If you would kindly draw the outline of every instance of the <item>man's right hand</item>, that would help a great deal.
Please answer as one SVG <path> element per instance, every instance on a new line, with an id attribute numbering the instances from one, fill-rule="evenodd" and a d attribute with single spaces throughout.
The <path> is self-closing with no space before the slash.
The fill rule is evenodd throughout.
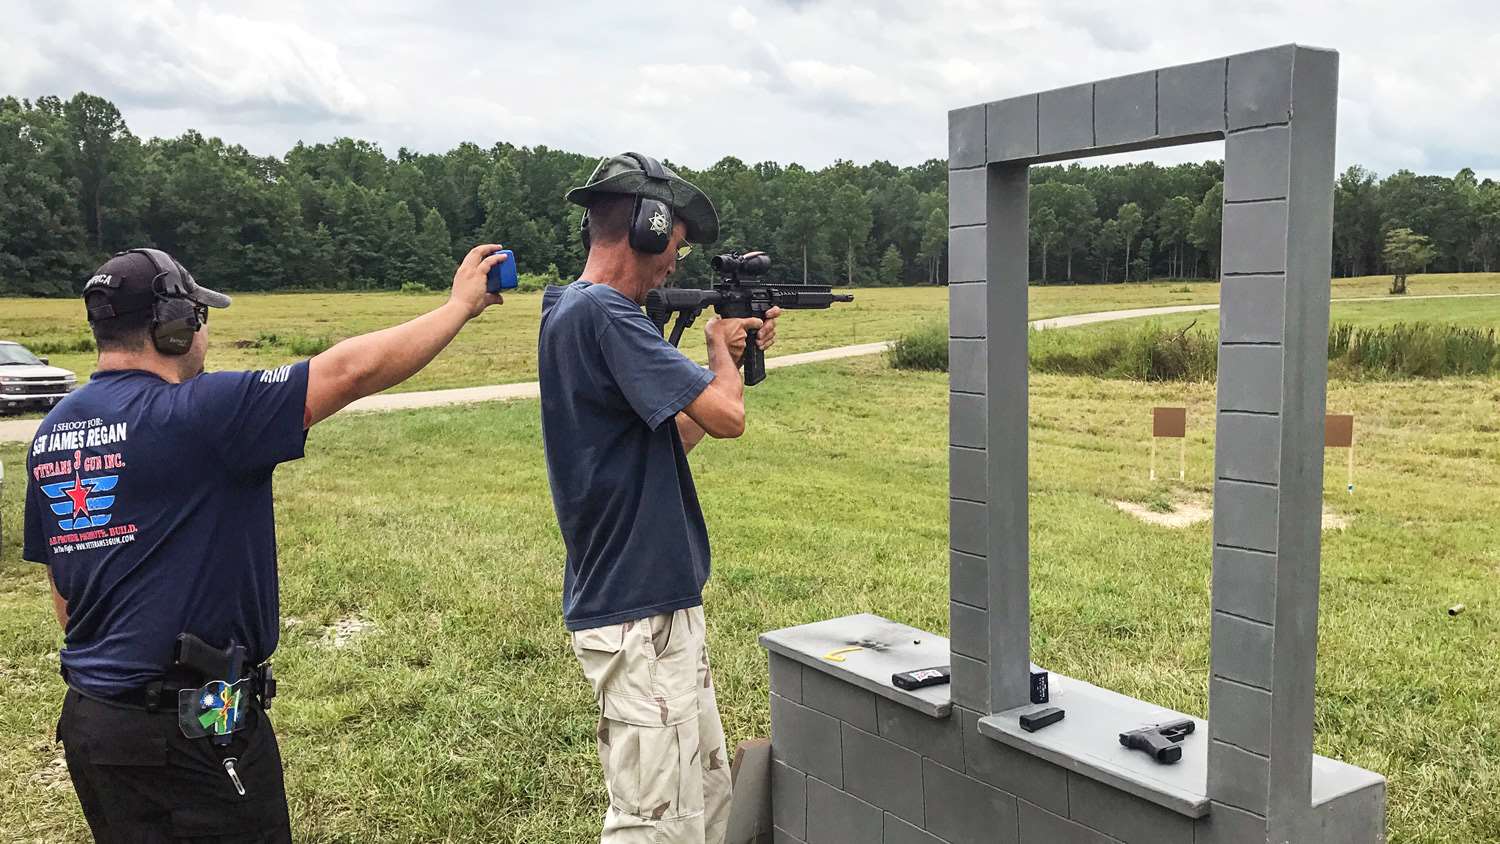
<path id="1" fill-rule="evenodd" d="M 704 327 L 706 342 L 711 349 L 717 344 L 722 344 L 728 351 L 736 367 L 741 363 L 745 348 L 748 330 L 760 330 L 765 322 L 758 318 L 725 318 L 715 317 L 707 322 Z"/>
<path id="2" fill-rule="evenodd" d="M 506 255 L 494 254 L 504 247 L 498 244 L 481 244 L 469 251 L 455 272 L 450 302 L 462 309 L 468 320 L 477 316 L 490 306 L 503 303 L 503 297 L 498 294 L 489 293 L 486 288 L 488 274 L 491 268 L 506 259 Z"/>

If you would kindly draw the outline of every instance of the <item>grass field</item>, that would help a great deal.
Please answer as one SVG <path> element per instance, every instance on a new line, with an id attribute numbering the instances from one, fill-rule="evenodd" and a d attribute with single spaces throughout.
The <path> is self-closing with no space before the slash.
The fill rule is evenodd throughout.
<path id="1" fill-rule="evenodd" d="M 233 308 L 210 315 L 210 369 L 259 369 L 307 356 L 301 345 L 332 341 L 384 327 L 437 306 L 445 294 L 337 293 L 333 294 L 250 294 L 237 296 Z M 540 294 L 516 294 L 469 326 L 433 364 L 398 390 L 425 390 L 535 380 L 535 338 L 540 315 Z M 947 296 L 944 287 L 856 289 L 856 301 L 824 311 L 799 311 L 786 316 L 778 355 L 894 338 L 914 325 L 946 318 Z M 1029 315 L 1031 319 L 1124 308 L 1217 302 L 1218 284 L 1207 282 L 1162 282 L 1106 285 L 1054 285 L 1030 287 Z M 89 337 L 80 302 L 72 300 L 0 299 L 0 338 L 31 344 L 69 344 Z M 1412 276 L 1412 295 L 1500 291 L 1500 273 Z M 1341 298 L 1383 295 L 1389 284 L 1387 276 L 1335 280 L 1333 296 Z M 91 351 L 51 353 L 52 362 L 87 377 L 95 362 Z M 702 331 L 688 330 L 683 345 L 692 354 L 701 355 Z M 265 334 L 274 334 L 279 342 L 265 343 Z"/>
<path id="2" fill-rule="evenodd" d="M 299 841 L 409 841 L 580 842 L 595 836 L 604 798 L 593 746 L 593 706 L 562 631 L 558 606 L 562 552 L 548 497 L 535 401 L 336 418 L 312 433 L 308 458 L 277 472 L 284 633 L 276 664 L 285 691 L 275 710 Z M 1392 842 L 1500 842 L 1500 738 L 1494 702 L 1500 698 L 1500 549 L 1493 516 L 1500 497 L 1500 378 L 1332 385 L 1329 408 L 1359 415 L 1358 492 L 1344 494 L 1342 453 L 1329 455 L 1326 499 L 1351 525 L 1325 536 L 1317 720 L 1317 751 L 1389 775 Z M 707 600 L 720 700 L 731 742 L 768 733 L 766 661 L 754 638 L 764 630 L 867 610 L 938 632 L 947 631 L 945 377 L 893 371 L 872 358 L 779 370 L 753 391 L 750 433 L 740 442 L 706 444 L 691 457 L 714 541 L 715 569 Z M 1188 492 L 1210 491 L 1212 385 L 1158 385 L 1036 375 L 1032 384 L 1033 656 L 1053 669 L 1201 716 L 1206 708 L 1210 527 L 1175 530 L 1147 526 L 1117 511 L 1110 499 L 1158 500 L 1176 489 L 1146 481 L 1146 409 L 1157 403 L 1186 403 L 1190 414 Z M 83 824 L 51 739 L 61 688 L 43 571 L 18 561 L 21 484 L 13 473 L 0 502 L 6 529 L 0 561 L 0 827 L 16 840 L 82 841 Z M 344 621 L 372 625 L 343 648 L 331 647 L 329 630 Z M 0 446 L 0 458 L 14 468 L 23 458 L 20 446 Z M 1450 618 L 1444 608 L 1462 601 L 1469 611 Z"/>
<path id="3" fill-rule="evenodd" d="M 593 708 L 559 622 L 562 547 L 551 515 L 535 401 L 333 419 L 312 434 L 308 458 L 277 473 L 284 629 L 276 664 L 286 693 L 275 709 L 299 841 L 581 842 L 595 835 L 604 797 L 592 744 Z M 1342 454 L 1330 454 L 1326 498 L 1351 525 L 1325 535 L 1316 749 L 1389 776 L 1392 842 L 1500 842 L 1500 733 L 1493 702 L 1500 697 L 1500 545 L 1493 516 L 1500 497 L 1500 378 L 1330 384 L 1329 411 L 1358 414 L 1358 494 L 1344 495 Z M 755 635 L 768 629 L 867 610 L 946 634 L 946 406 L 943 375 L 892 371 L 878 357 L 778 371 L 752 392 L 751 432 L 739 443 L 708 443 L 692 457 L 717 560 L 707 599 L 721 704 L 731 742 L 768 733 L 766 675 Z M 1150 503 L 1211 490 L 1213 385 L 1150 385 L 1038 374 L 1032 382 L 1033 656 L 1047 667 L 1200 716 L 1206 712 L 1210 528 L 1150 528 L 1115 510 L 1111 498 Z M 87 839 L 51 733 L 61 690 L 44 572 L 19 560 L 22 446 L 0 444 L 0 459 L 13 471 L 0 499 L 0 829 L 18 842 Z M 266 366 L 292 357 L 285 348 L 233 348 L 267 330 L 295 338 L 357 334 L 436 305 L 437 296 L 300 294 L 244 297 L 212 323 L 218 367 Z M 538 296 L 519 296 L 469 329 L 411 389 L 532 379 Z M 780 353 L 892 338 L 914 322 L 942 320 L 947 299 L 939 289 L 858 290 L 855 306 L 788 317 Z M 1172 284 L 1031 288 L 1031 318 L 1130 307 L 1216 301 L 1216 284 Z M 1367 324 L 1424 320 L 1500 326 L 1500 298 L 1335 304 L 1334 320 Z M 1191 422 L 1187 485 L 1145 481 L 1147 407 L 1187 403 Z M 74 302 L 0 299 L 0 338 L 59 340 L 77 336 Z M 1500 275 L 1414 277 L 1412 294 L 1500 292 Z M 1335 298 L 1382 295 L 1386 278 L 1335 282 Z M 62 354 L 53 360 L 87 373 L 93 356 Z M 1470 609 L 1450 619 L 1444 609 L 1458 602 Z"/>

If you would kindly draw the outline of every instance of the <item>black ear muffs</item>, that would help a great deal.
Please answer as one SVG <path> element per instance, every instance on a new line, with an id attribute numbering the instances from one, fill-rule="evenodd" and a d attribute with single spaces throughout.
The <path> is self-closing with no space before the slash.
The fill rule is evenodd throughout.
<path id="1" fill-rule="evenodd" d="M 675 223 L 675 217 L 670 206 L 664 202 L 637 194 L 634 201 L 628 235 L 629 244 L 635 250 L 649 254 L 661 254 L 667 250 Z M 652 157 L 628 151 L 625 155 L 635 159 L 649 180 L 671 182 L 661 164 Z M 585 252 L 592 248 L 589 230 L 589 213 L 586 208 L 581 220 L 580 233 Z"/>
<path id="2" fill-rule="evenodd" d="M 153 306 L 150 336 L 156 350 L 164 355 L 177 356 L 185 354 L 190 350 L 194 336 L 202 327 L 196 305 L 188 299 L 159 297 Z"/>
<path id="3" fill-rule="evenodd" d="M 671 208 L 664 202 L 638 195 L 635 199 L 629 234 L 629 242 L 632 248 L 643 253 L 658 254 L 665 252 L 669 244 L 674 224 L 674 220 Z"/>
<path id="4" fill-rule="evenodd" d="M 193 337 L 202 327 L 197 304 L 186 298 L 190 287 L 191 276 L 182 265 L 160 250 L 143 248 L 128 251 L 145 255 L 157 271 L 152 285 L 156 298 L 152 308 L 152 320 L 149 331 L 154 346 L 162 355 L 179 356 L 187 353 L 191 348 Z"/>

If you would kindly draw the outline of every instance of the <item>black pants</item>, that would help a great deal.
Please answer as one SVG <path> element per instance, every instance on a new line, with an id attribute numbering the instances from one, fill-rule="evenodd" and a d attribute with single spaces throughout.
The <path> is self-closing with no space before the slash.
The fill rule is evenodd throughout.
<path id="1" fill-rule="evenodd" d="M 58 726 L 69 772 L 95 841 L 113 844 L 147 844 L 151 842 L 216 842 L 220 844 L 278 844 L 291 841 L 280 754 L 270 721 L 264 713 L 253 710 L 247 715 L 247 724 L 226 747 L 215 747 L 208 738 L 186 739 L 177 726 L 175 693 L 162 695 L 171 702 L 155 713 L 103 703 L 68 690 Z M 247 795 L 240 797 L 223 765 L 225 758 L 232 758 Z"/>

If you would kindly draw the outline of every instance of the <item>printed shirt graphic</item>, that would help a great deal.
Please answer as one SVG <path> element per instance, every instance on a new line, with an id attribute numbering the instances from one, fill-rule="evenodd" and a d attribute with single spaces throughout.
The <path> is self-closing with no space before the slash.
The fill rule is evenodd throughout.
<path id="1" fill-rule="evenodd" d="M 276 647 L 280 628 L 271 478 L 275 465 L 303 456 L 307 366 L 305 362 L 263 372 L 210 372 L 175 386 L 146 371 L 102 371 L 56 406 L 40 425 L 29 452 L 23 557 L 48 566 L 70 613 L 61 661 L 70 684 L 89 694 L 109 696 L 136 689 L 159 677 L 171 661 L 177 634 L 190 632 L 219 648 L 233 640 L 246 646 L 253 661 L 264 661 Z"/>
<path id="2" fill-rule="evenodd" d="M 567 554 L 563 600 L 564 619 L 569 630 L 588 629 L 699 605 L 710 565 L 707 531 L 674 417 L 706 388 L 715 376 L 670 345 L 635 303 L 611 287 L 582 281 L 545 290 L 539 347 L 542 434 L 554 505 Z"/>

